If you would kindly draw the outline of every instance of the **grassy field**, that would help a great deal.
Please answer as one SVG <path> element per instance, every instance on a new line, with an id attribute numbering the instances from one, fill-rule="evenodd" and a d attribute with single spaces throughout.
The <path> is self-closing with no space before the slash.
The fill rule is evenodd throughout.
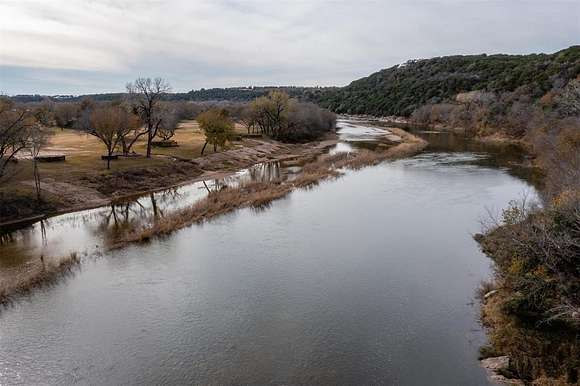
<path id="1" fill-rule="evenodd" d="M 52 154 L 66 154 L 66 162 L 44 163 L 38 163 L 42 179 L 66 180 L 96 173 L 108 173 L 163 165 L 171 161 L 166 156 L 172 156 L 187 159 L 193 159 L 201 156 L 201 150 L 205 141 L 205 137 L 195 121 L 182 121 L 179 126 L 173 139 L 180 146 L 167 148 L 153 147 L 153 157 L 149 159 L 142 157 L 120 158 L 111 162 L 111 171 L 107 170 L 105 161 L 101 160 L 100 156 L 106 154 L 106 149 L 100 140 L 93 136 L 75 130 L 54 128 L 48 143 L 43 149 L 43 153 Z M 31 162 L 26 159 L 20 159 L 18 163 L 11 168 L 10 185 L 20 182 L 33 179 Z M 134 146 L 132 150 L 143 156 L 146 152 L 146 139 L 144 135 Z M 236 125 L 236 132 L 241 133 L 245 132 L 244 126 Z M 213 148 L 207 145 L 204 154 L 212 154 Z M 26 152 L 22 152 L 21 156 L 26 157 Z"/>
<path id="2" fill-rule="evenodd" d="M 83 193 L 91 193 L 86 189 L 93 189 L 96 193 L 85 197 L 86 199 L 95 197 L 117 185 L 122 187 L 134 180 L 137 190 L 148 188 L 157 175 L 159 177 L 158 186 L 168 183 L 169 176 L 176 173 L 181 180 L 196 174 L 195 167 L 183 162 L 176 162 L 173 157 L 184 160 L 191 160 L 201 156 L 201 150 L 205 142 L 205 137 L 195 121 L 182 121 L 172 139 L 178 143 L 178 147 L 152 147 L 153 157 L 149 159 L 144 156 L 146 152 L 146 139 L 144 135 L 131 149 L 142 156 L 138 157 L 122 157 L 111 162 L 111 169 L 107 170 L 106 162 L 101 160 L 101 155 L 106 154 L 106 149 L 100 140 L 93 136 L 69 129 L 54 128 L 46 145 L 42 150 L 42 154 L 64 154 L 67 161 L 50 163 L 39 162 L 38 166 L 43 186 L 43 204 L 34 204 L 33 175 L 32 163 L 25 150 L 20 153 L 18 162 L 10 166 L 7 175 L 0 184 L 0 218 L 24 217 L 39 212 L 51 212 L 64 206 L 77 206 L 81 204 Z M 236 132 L 240 134 L 245 133 L 245 127 L 236 124 Z M 206 146 L 204 156 L 213 153 L 213 146 Z M 122 181 L 122 176 L 128 176 L 129 182 Z M 71 202 L 76 195 L 78 203 Z M 240 146 L 231 143 L 230 147 Z M 75 192 L 74 187 L 80 188 Z M 101 188 L 105 184 L 110 186 Z"/>

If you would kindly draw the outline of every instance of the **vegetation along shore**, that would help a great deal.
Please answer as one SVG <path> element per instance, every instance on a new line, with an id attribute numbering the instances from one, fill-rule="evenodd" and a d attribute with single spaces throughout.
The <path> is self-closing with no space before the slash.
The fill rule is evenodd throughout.
<path id="1" fill-rule="evenodd" d="M 415 60 L 380 71 L 343 87 L 289 87 L 213 89 L 171 94 L 169 85 L 162 79 L 136 79 L 123 94 L 100 94 L 89 97 L 39 98 L 32 96 L 3 97 L 0 101 L 0 182 L 0 221 L 5 222 L 40 215 L 104 204 L 122 196 L 229 173 L 260 162 L 290 159 L 303 168 L 296 178 L 246 183 L 210 192 L 207 197 L 152 224 L 133 226 L 115 234 L 110 245 L 116 248 L 130 242 L 140 242 L 242 207 L 259 208 L 294 191 L 340 175 L 344 169 L 353 169 L 416 153 L 425 147 L 427 143 L 400 129 L 393 129 L 404 141 L 382 149 L 325 155 L 325 149 L 335 143 L 336 114 L 363 114 L 404 127 L 454 130 L 468 138 L 521 144 L 529 152 L 531 164 L 541 169 L 544 176 L 539 202 L 515 201 L 497 218 L 491 218 L 476 239 L 494 263 L 494 278 L 480 289 L 482 323 L 489 333 L 489 344 L 481 349 L 481 360 L 494 371 L 495 379 L 507 383 L 533 385 L 577 385 L 580 377 L 580 103 L 580 45 L 551 54 L 455 56 Z M 2 296 L 42 282 L 54 272 L 70 270 L 68 263 L 50 268 L 2 290 Z"/>

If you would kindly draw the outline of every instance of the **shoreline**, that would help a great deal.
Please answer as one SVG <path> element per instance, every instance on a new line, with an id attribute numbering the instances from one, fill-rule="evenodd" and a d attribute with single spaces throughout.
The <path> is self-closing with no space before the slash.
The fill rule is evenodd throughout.
<path id="1" fill-rule="evenodd" d="M 133 243 L 148 241 L 157 236 L 167 235 L 187 226 L 203 222 L 233 211 L 248 207 L 265 208 L 273 201 L 285 197 L 295 190 L 312 187 L 322 181 L 340 177 L 344 172 L 339 169 L 357 170 L 364 167 L 376 165 L 384 161 L 408 157 L 418 153 L 427 146 L 427 142 L 401 129 L 393 128 L 392 133 L 401 136 L 402 142 L 385 149 L 374 151 L 364 149 L 351 153 L 324 154 L 324 151 L 338 140 L 329 140 L 315 143 L 306 149 L 311 151 L 297 156 L 281 155 L 268 161 L 273 162 L 284 159 L 300 159 L 305 162 L 302 170 L 297 179 L 290 181 L 254 182 L 243 184 L 235 188 L 228 188 L 215 192 L 183 209 L 169 214 L 150 228 L 131 229 L 112 239 L 104 251 L 122 248 Z M 53 283 L 59 278 L 72 272 L 72 267 L 82 267 L 82 260 L 75 253 L 50 264 L 48 271 L 44 264 L 34 271 L 25 273 L 0 287 L 0 314 L 3 307 L 10 304 L 20 295 L 28 294 L 33 290 Z M 227 171 L 221 176 L 234 174 L 236 171 Z M 175 186 L 196 182 L 192 180 Z M 197 181 L 202 180 L 200 176 Z"/>
<path id="2" fill-rule="evenodd" d="M 148 228 L 136 228 L 127 230 L 116 237 L 111 245 L 111 249 L 117 249 L 134 242 L 145 242 L 156 236 L 166 235 L 185 227 L 206 221 L 219 216 L 246 207 L 261 208 L 266 207 L 273 201 L 284 198 L 296 190 L 311 187 L 323 181 L 338 178 L 344 174 L 343 170 L 356 170 L 366 167 L 376 165 L 384 161 L 409 157 L 422 151 L 428 144 L 425 140 L 397 128 L 391 128 L 392 133 L 401 137 L 402 142 L 383 150 L 360 150 L 353 153 L 321 154 L 316 161 L 306 163 L 296 179 L 292 180 L 278 180 L 265 183 L 261 182 L 249 182 L 234 188 L 226 188 L 220 191 L 212 192 L 206 197 L 190 206 L 170 214 Z"/>
<path id="3" fill-rule="evenodd" d="M 235 169 L 222 167 L 217 170 L 207 170 L 201 169 L 201 174 L 184 179 L 177 182 L 148 189 L 107 195 L 97 200 L 87 201 L 79 205 L 71 205 L 51 211 L 31 215 L 21 218 L 10 218 L 0 222 L 0 233 L 7 233 L 28 227 L 39 221 L 66 214 L 94 209 L 116 203 L 137 198 L 141 196 L 190 184 L 210 179 L 221 178 L 233 175 L 240 171 L 265 162 L 278 162 L 303 156 L 306 151 L 313 151 L 312 155 L 317 156 L 321 154 L 327 149 L 337 144 L 339 141 L 334 134 L 332 137 L 302 144 L 285 144 L 277 141 L 267 140 L 254 140 L 254 142 L 265 143 L 272 143 L 289 150 L 278 154 L 274 153 L 262 156 L 265 159 L 251 159 L 247 162 L 238 162 Z M 195 164 L 199 162 L 206 163 L 217 154 L 222 155 L 230 150 L 219 153 L 214 153 L 194 159 L 176 159 L 180 162 Z M 243 150 L 254 148 L 244 146 Z M 173 176 L 177 179 L 177 173 Z"/>
<path id="4" fill-rule="evenodd" d="M 395 127 L 405 129 L 418 129 L 422 128 L 436 132 L 448 132 L 460 135 L 466 132 L 466 128 L 450 126 L 443 124 L 430 124 L 420 125 L 412 122 L 410 118 L 399 116 L 388 116 L 350 115 L 341 115 L 338 117 L 364 122 L 372 122 L 384 126 Z M 470 138 L 476 141 L 492 145 L 513 145 L 521 148 L 531 154 L 530 144 L 523 139 L 512 138 L 499 132 L 482 136 L 478 134 Z"/>

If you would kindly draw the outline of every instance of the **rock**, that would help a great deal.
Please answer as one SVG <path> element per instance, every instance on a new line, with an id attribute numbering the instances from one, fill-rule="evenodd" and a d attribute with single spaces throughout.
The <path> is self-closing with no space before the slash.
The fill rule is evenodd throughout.
<path id="1" fill-rule="evenodd" d="M 506 369 L 509 365 L 509 357 L 507 356 L 501 356 L 499 357 L 495 357 L 484 359 L 481 362 L 482 366 L 487 369 L 493 371 L 497 371 L 502 369 Z"/>
<path id="2" fill-rule="evenodd" d="M 493 296 L 497 293 L 498 293 L 498 290 L 493 290 L 488 292 L 484 295 L 484 299 L 487 299 Z"/>
<path id="3" fill-rule="evenodd" d="M 510 360 L 508 356 L 501 356 L 499 357 L 494 357 L 481 360 L 481 366 L 490 372 L 489 378 L 495 383 L 499 385 L 512 386 L 525 386 L 524 382 L 518 379 L 511 379 L 506 377 L 499 373 L 500 371 L 508 368 Z"/>
<path id="4" fill-rule="evenodd" d="M 389 142 L 394 143 L 400 143 L 402 142 L 402 138 L 400 136 L 393 134 L 387 134 L 384 136 Z"/>
<path id="5" fill-rule="evenodd" d="M 493 375 L 489 377 L 493 382 L 499 385 L 510 386 L 525 386 L 524 382 L 520 380 L 516 379 L 510 379 L 505 377 L 501 375 Z"/>

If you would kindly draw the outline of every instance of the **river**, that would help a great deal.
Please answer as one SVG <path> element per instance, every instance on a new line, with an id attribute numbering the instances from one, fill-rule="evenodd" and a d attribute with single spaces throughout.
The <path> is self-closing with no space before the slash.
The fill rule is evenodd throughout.
<path id="1" fill-rule="evenodd" d="M 80 270 L 56 284 L 17 301 L 0 312 L 0 384 L 390 384 L 391 385 L 489 385 L 485 372 L 477 361 L 478 348 L 486 341 L 477 319 L 479 309 L 473 295 L 480 281 L 490 276 L 490 261 L 479 250 L 471 234 L 479 231 L 488 210 L 496 212 L 532 188 L 500 153 L 448 134 L 422 133 L 433 144 L 419 155 L 346 174 L 342 178 L 322 183 L 311 190 L 298 190 L 264 210 L 244 209 L 148 243 L 106 252 L 102 247 L 105 231 L 101 223 L 112 217 L 111 207 L 56 217 L 40 232 L 39 225 L 4 239 L 0 269 L 15 271 L 41 249 L 56 255 L 81 247 L 85 252 Z M 145 196 L 140 204 L 130 203 L 133 218 L 139 217 L 136 206 L 151 210 L 147 203 L 155 201 L 155 207 L 183 205 L 203 195 L 202 185 L 193 185 L 179 188 L 177 198 L 165 199 L 172 204 L 158 205 L 157 200 Z M 345 137 L 360 129 L 368 142 L 373 140 L 367 126 L 342 121 L 344 141 L 337 151 L 352 151 L 358 145 Z"/>

